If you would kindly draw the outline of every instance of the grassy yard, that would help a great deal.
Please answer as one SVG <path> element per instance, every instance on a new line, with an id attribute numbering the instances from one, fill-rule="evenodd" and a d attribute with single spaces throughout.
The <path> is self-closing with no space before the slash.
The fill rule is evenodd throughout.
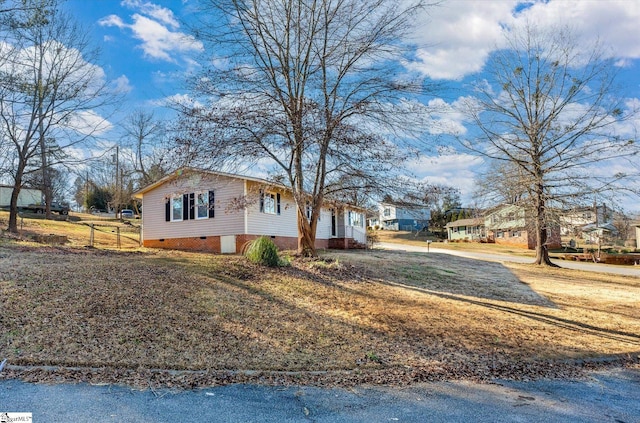
<path id="1" fill-rule="evenodd" d="M 139 247 L 139 227 L 141 223 L 139 220 L 128 220 L 122 221 L 115 219 L 109 219 L 89 214 L 75 213 L 71 212 L 69 216 L 59 216 L 54 214 L 55 220 L 46 220 L 41 216 L 33 214 L 26 214 L 18 219 L 18 228 L 24 239 L 32 239 L 39 235 L 65 235 L 69 241 L 64 244 L 71 247 L 84 247 L 90 245 L 91 239 L 91 230 L 93 226 L 93 246 L 97 248 L 106 248 L 135 249 Z M 8 212 L 0 210 L 0 228 L 6 229 L 8 225 Z M 118 248 L 117 237 L 118 229 L 120 233 L 120 245 Z"/>
<path id="2" fill-rule="evenodd" d="M 373 383 L 407 383 L 436 379 L 561 376 L 579 371 L 584 360 L 615 356 L 630 364 L 638 361 L 640 350 L 640 279 L 559 269 L 541 269 L 528 265 L 490 263 L 449 256 L 377 251 L 324 253 L 320 260 L 295 259 L 289 267 L 272 269 L 250 264 L 242 257 L 140 249 L 124 251 L 40 245 L 6 238 L 0 238 L 0 359 L 8 358 L 8 365 L 0 377 L 20 377 L 30 380 L 77 380 L 188 387 L 235 382 L 340 384 Z"/>
<path id="3" fill-rule="evenodd" d="M 507 245 L 499 245 L 492 243 L 466 242 L 445 242 L 438 240 L 431 236 L 426 236 L 421 233 L 417 234 L 406 231 L 396 231 L 378 230 L 375 234 L 379 242 L 401 243 L 410 245 L 427 246 L 427 240 L 432 240 L 431 247 L 445 249 L 487 252 L 491 252 L 524 256 L 535 256 L 534 251 L 522 248 L 515 247 Z"/>

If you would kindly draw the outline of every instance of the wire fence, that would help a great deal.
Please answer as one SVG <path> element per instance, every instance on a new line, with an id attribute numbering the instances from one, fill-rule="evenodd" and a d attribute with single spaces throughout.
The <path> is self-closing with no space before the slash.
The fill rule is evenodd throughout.
<path id="1" fill-rule="evenodd" d="M 120 249 L 132 249 L 140 247 L 142 243 L 142 226 L 141 221 L 118 220 L 97 217 L 90 220 L 82 220 L 78 217 L 70 216 L 60 216 L 54 215 L 52 219 L 45 220 L 44 216 L 28 214 L 19 214 L 18 226 L 20 234 L 37 242 L 54 245 L 65 244 L 75 246 L 84 246 L 109 249 L 115 248 Z M 8 218 L 3 212 L 0 216 L 0 225 L 7 225 Z"/>
<path id="2" fill-rule="evenodd" d="M 89 228 L 89 236 L 88 247 L 96 247 L 105 245 L 111 247 L 115 247 L 119 249 L 123 248 L 123 244 L 127 248 L 137 247 L 142 244 L 141 235 L 141 226 L 128 226 L 96 224 L 97 223 L 80 223 Z"/>

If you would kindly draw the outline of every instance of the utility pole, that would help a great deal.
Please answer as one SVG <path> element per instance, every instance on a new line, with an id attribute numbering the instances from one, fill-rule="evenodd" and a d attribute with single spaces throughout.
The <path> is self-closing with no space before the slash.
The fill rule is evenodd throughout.
<path id="1" fill-rule="evenodd" d="M 120 207 L 119 178 L 120 171 L 119 168 L 119 145 L 115 146 L 116 151 L 115 155 L 111 155 L 115 163 L 115 177 L 114 200 L 114 205 L 116 218 L 118 217 L 119 207 Z"/>
<path id="2" fill-rule="evenodd" d="M 119 145 L 116 145 L 116 185 L 115 190 L 116 208 L 115 213 L 116 211 L 116 217 L 117 219 L 118 215 L 120 208 L 120 188 L 119 179 L 120 175 L 119 164 Z"/>

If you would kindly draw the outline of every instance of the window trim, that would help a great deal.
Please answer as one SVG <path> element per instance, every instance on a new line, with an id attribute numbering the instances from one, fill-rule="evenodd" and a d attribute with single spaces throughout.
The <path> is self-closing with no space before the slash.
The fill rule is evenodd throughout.
<path id="1" fill-rule="evenodd" d="M 182 194 L 173 194 L 170 199 L 170 211 L 171 209 L 170 220 L 172 222 L 179 222 L 183 221 L 184 213 L 184 203 Z M 176 211 L 179 210 L 179 218 L 176 218 Z M 179 202 L 179 208 L 176 208 L 176 206 Z"/>
<path id="2" fill-rule="evenodd" d="M 195 210 L 194 215 L 195 213 L 195 220 L 199 220 L 210 219 L 209 214 L 210 215 L 209 211 L 210 205 L 209 192 L 207 189 L 202 191 L 197 191 L 194 193 L 195 197 L 195 202 L 194 206 Z M 204 210 L 204 216 L 200 216 L 200 210 Z M 204 203 L 200 203 L 201 198 L 203 197 Z"/>
<path id="3" fill-rule="evenodd" d="M 260 191 L 260 212 L 265 214 L 272 215 L 281 215 L 281 194 L 267 191 Z M 267 203 L 267 198 L 269 198 L 269 203 L 274 205 L 272 210 L 270 207 L 268 211 L 266 207 Z"/>

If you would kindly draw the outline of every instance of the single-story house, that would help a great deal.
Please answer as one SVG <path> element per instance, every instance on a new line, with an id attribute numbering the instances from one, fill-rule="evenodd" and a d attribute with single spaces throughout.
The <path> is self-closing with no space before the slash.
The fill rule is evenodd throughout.
<path id="1" fill-rule="evenodd" d="M 526 215 L 524 208 L 516 205 L 507 205 L 495 209 L 491 212 L 485 215 L 485 225 L 489 242 L 494 242 L 497 244 L 502 244 L 511 245 L 524 248 L 535 249 L 536 243 L 536 238 L 534 222 Z M 561 240 L 559 226 L 554 226 L 551 228 L 547 229 L 547 246 L 551 249 L 561 247 Z"/>
<path id="2" fill-rule="evenodd" d="M 486 233 L 484 219 L 480 218 L 472 218 L 468 219 L 460 219 L 446 224 L 447 234 L 448 241 L 456 241 L 460 240 L 465 241 L 479 241 L 486 238 Z"/>
<path id="3" fill-rule="evenodd" d="M 607 223 L 597 224 L 593 223 L 584 226 L 580 228 L 580 232 L 583 238 L 587 243 L 596 244 L 610 241 L 612 237 L 618 234 L 617 228 L 611 223 Z"/>
<path id="4" fill-rule="evenodd" d="M 147 247 L 203 251 L 218 253 L 240 253 L 247 242 L 260 236 L 270 236 L 280 249 L 296 249 L 298 241 L 297 211 L 291 190 L 282 185 L 257 178 L 226 173 L 184 168 L 134 193 L 134 198 L 142 200 L 143 218 L 142 235 L 143 245 Z M 316 248 L 352 248 L 366 245 L 365 209 L 345 204 L 328 204 L 322 207 L 316 233 Z"/>
<path id="5" fill-rule="evenodd" d="M 379 204 L 379 221 L 382 229 L 389 230 L 406 230 L 404 231 L 420 230 L 428 227 L 431 216 L 431 212 L 429 208 L 422 205 L 404 202 L 383 202 Z"/>

